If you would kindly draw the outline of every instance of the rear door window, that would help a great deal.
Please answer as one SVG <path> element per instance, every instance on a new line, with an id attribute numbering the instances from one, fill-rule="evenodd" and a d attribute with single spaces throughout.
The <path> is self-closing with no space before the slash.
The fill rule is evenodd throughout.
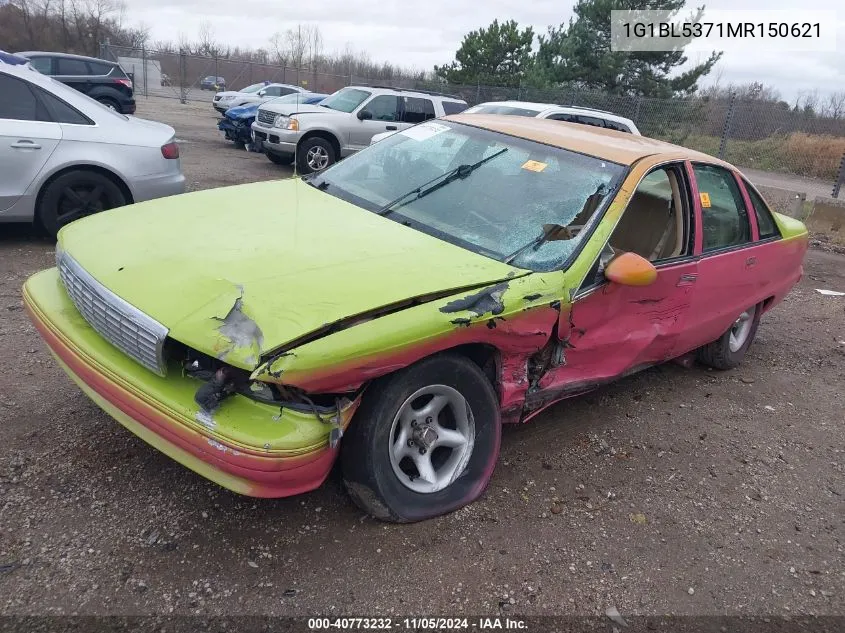
<path id="1" fill-rule="evenodd" d="M 50 116 L 50 120 L 59 123 L 82 125 L 93 125 L 93 122 L 77 110 L 62 100 L 47 91 L 35 86 L 30 87 L 34 89 Z"/>
<path id="2" fill-rule="evenodd" d="M 710 251 L 740 245 L 750 241 L 750 228 L 748 214 L 737 183 L 732 173 L 719 166 L 704 164 L 694 164 L 693 168 L 698 187 L 702 214 L 703 250 Z"/>
<path id="3" fill-rule="evenodd" d="M 88 75 L 89 73 L 88 65 L 85 61 L 71 58 L 61 58 L 57 58 L 57 75 L 78 76 Z"/>
<path id="4" fill-rule="evenodd" d="M 445 115 L 456 114 L 465 111 L 468 107 L 466 103 L 462 102 L 447 101 L 443 101 L 442 105 Z"/>
<path id="5" fill-rule="evenodd" d="M 631 130 L 624 124 L 609 120 L 604 119 L 604 124 L 606 128 L 627 133 L 631 133 Z"/>
<path id="6" fill-rule="evenodd" d="M 95 62 L 91 61 L 93 62 L 88 62 L 92 75 L 103 75 L 101 76 L 109 75 L 113 67 L 113 66 L 107 63 L 103 62 Z"/>
<path id="7" fill-rule="evenodd" d="M 403 105 L 402 122 L 413 124 L 419 123 L 432 118 L 436 117 L 433 102 L 429 99 L 410 97 L 403 97 Z"/>
<path id="8" fill-rule="evenodd" d="M 604 127 L 605 121 L 601 118 L 579 115 L 576 118 L 577 122 L 585 125 L 589 125 L 599 127 Z"/>
<path id="9" fill-rule="evenodd" d="M 780 232 L 775 223 L 771 212 L 766 203 L 763 199 L 749 183 L 746 179 L 744 183 L 753 207 L 757 221 L 760 239 L 765 239 L 773 237 L 780 237 Z"/>
<path id="10" fill-rule="evenodd" d="M 38 117 L 38 102 L 25 81 L 0 73 L 0 119 L 31 121 L 43 120 Z"/>

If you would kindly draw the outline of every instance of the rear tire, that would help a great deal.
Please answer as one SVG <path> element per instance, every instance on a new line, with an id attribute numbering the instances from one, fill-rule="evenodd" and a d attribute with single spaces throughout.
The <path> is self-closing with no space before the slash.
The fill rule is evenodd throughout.
<path id="1" fill-rule="evenodd" d="M 297 149 L 297 166 L 300 173 L 305 174 L 322 171 L 332 165 L 337 159 L 334 148 L 328 140 L 321 137 L 311 137 L 300 143 Z"/>
<path id="2" fill-rule="evenodd" d="M 725 333 L 717 340 L 698 349 L 697 354 L 699 362 L 716 369 L 726 370 L 735 368 L 742 362 L 756 334 L 762 310 L 759 304 L 744 311 Z"/>
<path id="3" fill-rule="evenodd" d="M 117 112 L 120 112 L 120 107 L 117 101 L 109 97 L 100 97 L 96 100 L 108 108 Z"/>
<path id="4" fill-rule="evenodd" d="M 36 212 L 37 221 L 48 234 L 55 237 L 60 228 L 73 221 L 101 211 L 125 205 L 127 201 L 122 189 L 110 178 L 98 172 L 83 170 L 74 170 L 61 175 L 47 185 L 41 194 Z"/>
<path id="5" fill-rule="evenodd" d="M 465 357 L 453 354 L 441 354 L 426 359 L 374 382 L 368 389 L 341 445 L 341 464 L 345 486 L 356 505 L 377 518 L 392 522 L 413 522 L 427 519 L 453 511 L 476 500 L 486 490 L 498 458 L 501 436 L 501 424 L 497 397 L 488 379 L 477 365 Z"/>

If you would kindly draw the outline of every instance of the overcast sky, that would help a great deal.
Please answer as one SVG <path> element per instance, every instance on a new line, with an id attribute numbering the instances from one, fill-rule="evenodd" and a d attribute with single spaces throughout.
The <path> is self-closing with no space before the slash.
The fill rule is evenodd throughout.
<path id="1" fill-rule="evenodd" d="M 401 66 L 425 69 L 451 61 L 466 32 L 489 24 L 494 19 L 514 19 L 522 26 L 534 26 L 535 32 L 544 33 L 548 25 L 568 21 L 572 14 L 572 1 L 562 0 L 430 0 L 425 3 L 410 3 L 405 0 L 320 0 L 316 2 L 293 2 L 278 0 L 126 0 L 128 21 L 150 26 L 152 40 L 178 40 L 180 33 L 195 40 L 203 20 L 211 23 L 216 39 L 231 45 L 262 47 L 275 31 L 282 32 L 299 24 L 316 24 L 323 34 L 325 52 L 342 51 L 348 44 L 358 51 L 366 51 L 374 61 L 387 61 Z M 802 92 L 817 90 L 822 94 L 845 89 L 845 8 L 841 8 L 837 17 L 838 46 L 836 52 L 761 52 L 757 54 L 726 53 L 707 83 L 718 75 L 722 83 L 759 81 L 776 87 L 787 101 Z M 712 9 L 786 9 L 795 11 L 795 19 L 801 19 L 796 8 L 834 10 L 841 6 L 838 0 L 701 0 Z M 688 2 L 690 8 L 698 3 Z"/>

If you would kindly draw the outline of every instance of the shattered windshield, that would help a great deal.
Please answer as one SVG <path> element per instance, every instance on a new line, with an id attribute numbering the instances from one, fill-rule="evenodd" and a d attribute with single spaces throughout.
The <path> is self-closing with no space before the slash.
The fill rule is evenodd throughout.
<path id="1" fill-rule="evenodd" d="M 426 122 L 390 136 L 327 170 L 311 182 L 331 194 L 412 227 L 487 256 L 532 270 L 552 270 L 562 266 L 583 238 L 582 228 L 612 197 L 626 170 L 623 166 L 586 155 L 458 123 L 438 120 Z"/>

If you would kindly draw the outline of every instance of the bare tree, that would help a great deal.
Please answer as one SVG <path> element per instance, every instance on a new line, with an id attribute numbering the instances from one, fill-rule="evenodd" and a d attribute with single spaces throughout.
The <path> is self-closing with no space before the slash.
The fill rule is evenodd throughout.
<path id="1" fill-rule="evenodd" d="M 297 25 L 296 29 L 290 29 L 286 32 L 287 52 L 287 57 L 298 70 L 302 69 L 303 61 L 307 56 L 310 43 L 308 34 L 303 31 L 302 25 Z"/>
<path id="2" fill-rule="evenodd" d="M 285 66 L 288 60 L 287 55 L 288 55 L 288 51 L 285 39 L 281 33 L 276 32 L 270 37 L 269 41 L 270 49 L 273 55 L 273 60 L 277 65 Z"/>
<path id="3" fill-rule="evenodd" d="M 837 119 L 845 118 L 845 91 L 837 91 L 829 94 L 822 110 L 825 115 L 833 119 Z"/>
<path id="4" fill-rule="evenodd" d="M 219 56 L 221 51 L 221 46 L 215 38 L 213 27 L 209 21 L 205 20 L 200 24 L 199 31 L 199 38 L 197 46 L 197 50 L 198 54 L 213 57 Z"/>

